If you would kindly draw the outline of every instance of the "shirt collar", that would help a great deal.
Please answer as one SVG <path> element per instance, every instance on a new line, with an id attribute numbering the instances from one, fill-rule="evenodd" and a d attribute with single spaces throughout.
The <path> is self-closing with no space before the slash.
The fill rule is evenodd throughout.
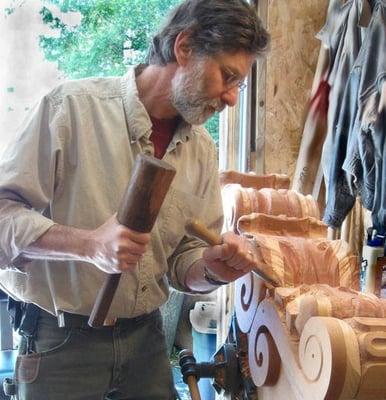
<path id="1" fill-rule="evenodd" d="M 130 138 L 130 140 L 135 142 L 145 136 L 149 137 L 151 133 L 151 128 L 152 126 L 150 118 L 143 104 L 139 98 L 135 77 L 135 67 L 130 67 L 122 79 L 122 94 L 124 106 Z"/>
<path id="2" fill-rule="evenodd" d="M 174 150 L 179 143 L 184 143 L 191 139 L 194 134 L 195 128 L 196 127 L 189 124 L 183 120 L 181 120 L 171 141 L 169 145 L 167 150 L 168 152 Z"/>

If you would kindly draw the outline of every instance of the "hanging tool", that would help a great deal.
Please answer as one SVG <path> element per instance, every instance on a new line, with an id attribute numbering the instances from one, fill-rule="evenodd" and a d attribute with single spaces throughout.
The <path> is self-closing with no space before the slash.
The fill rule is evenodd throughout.
<path id="1" fill-rule="evenodd" d="M 191 396 L 191 400 L 201 400 L 199 389 L 197 383 L 200 378 L 200 376 L 196 368 L 197 363 L 195 358 L 190 350 L 185 349 L 180 352 L 179 357 L 179 362 L 181 369 L 181 374 L 182 372 L 184 382 L 188 385 Z"/>
<path id="2" fill-rule="evenodd" d="M 185 226 L 186 231 L 190 234 L 202 240 L 211 246 L 219 245 L 223 244 L 221 236 L 214 232 L 210 230 L 200 221 L 196 219 L 189 219 Z M 269 276 L 257 266 L 255 266 L 252 272 L 256 273 L 266 284 L 268 288 L 277 287 L 279 286 L 279 283 L 273 278 Z"/>
<path id="3" fill-rule="evenodd" d="M 241 384 L 241 378 L 236 348 L 234 344 L 226 343 L 213 355 L 212 361 L 208 362 L 203 362 L 197 363 L 193 353 L 189 350 L 182 350 L 179 355 L 179 362 L 184 382 L 188 384 L 192 400 L 202 400 L 199 392 L 197 383 L 200 378 L 214 378 L 213 386 L 217 393 L 224 392 L 228 394 L 236 393 L 240 390 Z"/>
<path id="4" fill-rule="evenodd" d="M 125 194 L 121 202 L 117 216 L 118 222 L 136 232 L 147 233 L 151 231 L 170 186 L 176 172 L 174 168 L 165 162 L 156 158 L 141 154 L 137 157 L 132 176 Z M 92 327 L 99 327 L 103 325 L 109 310 L 112 301 L 120 280 L 121 273 L 108 275 L 104 284 L 99 292 L 91 314 L 88 323 Z"/>

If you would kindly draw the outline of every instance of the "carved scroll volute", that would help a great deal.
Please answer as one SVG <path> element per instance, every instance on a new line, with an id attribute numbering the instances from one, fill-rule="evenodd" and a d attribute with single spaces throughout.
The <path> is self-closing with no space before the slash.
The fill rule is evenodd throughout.
<path id="1" fill-rule="evenodd" d="M 358 390 L 361 377 L 361 371 L 358 342 L 354 331 L 348 324 L 341 320 L 335 318 L 323 317 L 312 317 L 305 325 L 300 339 L 299 348 L 299 359 L 302 371 L 310 385 L 309 390 L 312 386 L 312 399 L 337 400 L 350 399 L 354 399 Z"/>
<path id="2" fill-rule="evenodd" d="M 238 279 L 235 283 L 235 298 L 234 302 L 237 320 L 240 330 L 245 333 L 249 333 L 259 303 L 265 296 L 266 288 L 264 282 L 253 273 L 249 273 Z"/>
<path id="3" fill-rule="evenodd" d="M 249 365 L 253 382 L 257 387 L 266 386 L 274 386 L 277 382 L 280 373 L 281 361 L 277 348 L 273 339 L 268 330 L 263 327 L 260 330 L 254 330 L 253 327 L 249 337 L 249 344 L 248 351 Z"/>
<path id="4" fill-rule="evenodd" d="M 293 398 L 300 400 L 344 400 L 356 398 L 361 378 L 361 370 L 358 341 L 353 328 L 344 321 L 329 317 L 311 317 L 305 325 L 298 346 L 298 355 L 296 354 L 294 338 L 290 336 L 272 300 L 268 298 L 259 303 L 249 336 L 248 352 L 251 376 L 255 383 L 261 385 L 258 390 L 264 392 L 264 387 L 275 381 L 272 376 L 278 368 L 277 363 L 274 367 L 270 360 L 275 360 L 275 348 L 281 360 L 279 378 L 277 385 L 281 384 L 283 375 L 293 391 Z"/>

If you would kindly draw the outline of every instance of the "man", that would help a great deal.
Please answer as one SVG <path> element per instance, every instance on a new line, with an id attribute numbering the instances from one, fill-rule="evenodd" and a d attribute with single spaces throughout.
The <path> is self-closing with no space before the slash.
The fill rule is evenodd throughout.
<path id="1" fill-rule="evenodd" d="M 44 97 L 22 129 L 16 143 L 8 149 L 0 164 L 0 286 L 14 299 L 39 306 L 35 324 L 23 329 L 22 353 L 15 368 L 17 399 L 109 399 L 162 400 L 175 398 L 158 307 L 168 299 L 168 281 L 179 290 L 193 293 L 208 292 L 241 276 L 252 268 L 258 256 L 249 241 L 230 233 L 223 234 L 223 245 L 206 248 L 204 243 L 186 234 L 184 228 L 187 217 L 199 217 L 219 233 L 222 222 L 222 216 L 215 147 L 210 137 L 200 125 L 215 112 L 236 104 L 238 92 L 255 58 L 266 50 L 268 37 L 253 9 L 243 0 L 187 0 L 174 10 L 164 28 L 154 37 L 147 64 L 130 69 L 124 77 L 91 79 L 65 83 Z M 115 214 L 131 173 L 135 158 L 140 153 L 153 154 L 176 167 L 177 173 L 151 234 L 135 232 L 117 223 Z M 92 329 L 86 325 L 97 293 L 108 273 L 123 273 L 104 328 Z"/>

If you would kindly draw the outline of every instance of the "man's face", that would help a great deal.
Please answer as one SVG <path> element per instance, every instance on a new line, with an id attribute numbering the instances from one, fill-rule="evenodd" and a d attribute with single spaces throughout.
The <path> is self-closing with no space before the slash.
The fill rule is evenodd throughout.
<path id="1" fill-rule="evenodd" d="M 254 56 L 243 53 L 236 53 L 216 57 L 193 59 L 186 67 L 178 69 L 172 81 L 171 100 L 174 107 L 177 110 L 184 120 L 191 124 L 197 125 L 202 124 L 216 112 L 222 111 L 226 105 L 232 106 L 236 103 L 239 89 L 239 87 L 247 74 L 254 60 Z"/>
<path id="2" fill-rule="evenodd" d="M 177 73 L 172 81 L 172 96 L 171 100 L 173 105 L 185 121 L 194 125 L 199 125 L 204 123 L 212 115 L 217 111 L 222 111 L 225 106 L 220 99 L 209 99 L 206 92 L 205 76 L 206 60 L 199 60 L 191 64 L 182 71 L 177 71 Z"/>

